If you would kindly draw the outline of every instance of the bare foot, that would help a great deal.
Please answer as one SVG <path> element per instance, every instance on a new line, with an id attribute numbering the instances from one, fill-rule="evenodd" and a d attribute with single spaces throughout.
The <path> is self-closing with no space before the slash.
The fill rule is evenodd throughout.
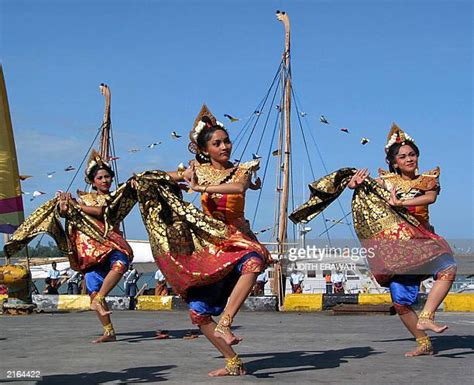
<path id="1" fill-rule="evenodd" d="M 111 336 L 107 335 L 103 335 L 97 339 L 92 342 L 95 343 L 101 343 L 110 342 L 114 342 L 116 341 L 116 337 L 115 335 Z"/>
<path id="2" fill-rule="evenodd" d="M 217 369 L 210 372 L 207 374 L 211 377 L 228 376 L 230 375 L 227 369 L 225 368 L 219 368 L 221 369 Z M 239 370 L 239 374 L 237 375 L 246 375 L 246 371 L 244 367 L 243 367 Z"/>
<path id="3" fill-rule="evenodd" d="M 90 307 L 90 309 L 96 311 L 99 315 L 104 316 L 110 315 L 113 312 L 105 309 L 102 303 L 94 298 L 91 302 Z"/>
<path id="4" fill-rule="evenodd" d="M 229 328 L 225 332 L 221 333 L 222 332 L 215 331 L 214 334 L 215 337 L 223 339 L 228 345 L 235 345 L 241 342 L 242 338 L 234 335 Z"/>
<path id="5" fill-rule="evenodd" d="M 425 355 L 432 355 L 434 354 L 433 350 L 426 350 L 419 347 L 418 348 L 413 351 L 412 351 L 405 353 L 405 357 L 413 357 Z"/>
<path id="6" fill-rule="evenodd" d="M 416 328 L 423 331 L 430 330 L 436 333 L 442 333 L 449 328 L 447 325 L 439 325 L 434 322 L 434 321 L 427 319 L 419 319 L 417 323 Z"/>

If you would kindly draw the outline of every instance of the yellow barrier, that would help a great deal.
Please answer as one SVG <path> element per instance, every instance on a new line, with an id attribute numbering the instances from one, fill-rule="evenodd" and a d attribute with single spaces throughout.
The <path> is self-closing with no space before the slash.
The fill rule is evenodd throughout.
<path id="1" fill-rule="evenodd" d="M 284 311 L 321 311 L 323 307 L 323 294 L 289 294 L 285 296 L 284 305 Z"/>
<path id="2" fill-rule="evenodd" d="M 172 302 L 173 296 L 139 296 L 137 299 L 136 310 L 172 310 Z"/>
<path id="3" fill-rule="evenodd" d="M 58 298 L 58 307 L 57 305 L 58 310 L 89 310 L 90 306 L 90 297 L 87 295 L 59 295 Z"/>
<path id="4" fill-rule="evenodd" d="M 390 294 L 359 294 L 358 299 L 358 304 L 363 305 L 376 305 L 391 304 L 392 300 Z"/>
<path id="5" fill-rule="evenodd" d="M 449 311 L 458 312 L 474 312 L 474 294 L 464 293 L 451 293 L 444 299 L 444 311 L 449 312 Z"/>

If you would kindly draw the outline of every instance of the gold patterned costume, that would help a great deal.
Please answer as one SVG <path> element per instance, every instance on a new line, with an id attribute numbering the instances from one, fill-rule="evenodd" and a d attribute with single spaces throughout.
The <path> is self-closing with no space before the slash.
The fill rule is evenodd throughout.
<path id="1" fill-rule="evenodd" d="M 27 245 L 33 238 L 42 233 L 47 233 L 54 239 L 61 251 L 67 254 L 71 266 L 74 270 L 83 271 L 102 262 L 107 255 L 113 250 L 118 250 L 132 258 L 131 250 L 126 242 L 116 229 L 118 225 L 125 217 L 133 206 L 134 199 L 136 201 L 135 193 L 130 185 L 124 184 L 112 194 L 100 195 L 93 193 L 78 193 L 84 204 L 90 206 L 106 206 L 103 222 L 81 211 L 78 203 L 70 202 L 65 216 L 65 229 L 62 224 L 58 208 L 59 198 L 55 197 L 37 208 L 22 224 L 13 235 L 11 239 L 4 247 L 6 255 L 12 255 Z"/>
<path id="2" fill-rule="evenodd" d="M 379 176 L 383 182 L 385 188 L 390 191 L 395 188 L 397 197 L 402 201 L 415 198 L 423 195 L 428 191 L 434 191 L 438 193 L 440 190 L 438 178 L 440 174 L 440 169 L 438 167 L 420 175 L 416 179 L 410 180 L 404 179 L 398 174 L 379 169 Z M 433 230 L 429 222 L 429 212 L 428 205 L 418 205 L 416 206 L 405 206 L 413 216 L 418 219 L 418 221 L 428 229 Z"/>
<path id="3" fill-rule="evenodd" d="M 411 214 L 409 210 L 403 207 L 393 207 L 387 202 L 391 194 L 373 179 L 368 178 L 355 189 L 352 200 L 352 211 L 354 227 L 361 243 L 366 250 L 373 252 L 373 257 L 368 259 L 371 270 L 378 282 L 382 285 L 388 286 L 393 276 L 400 274 L 428 274 L 423 268 L 443 254 L 452 254 L 450 247 L 444 239 L 425 228 L 415 216 Z M 307 202 L 297 209 L 290 215 L 290 219 L 296 223 L 301 222 L 306 223 L 320 213 L 342 193 L 355 172 L 355 169 L 345 168 L 332 173 L 318 180 L 310 185 L 311 197 Z"/>

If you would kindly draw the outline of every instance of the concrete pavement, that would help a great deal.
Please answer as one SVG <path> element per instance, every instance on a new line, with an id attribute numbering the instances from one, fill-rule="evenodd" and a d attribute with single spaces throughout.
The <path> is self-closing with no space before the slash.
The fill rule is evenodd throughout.
<path id="1" fill-rule="evenodd" d="M 1 349 L 0 382 L 7 381 L 7 370 L 40 371 L 41 380 L 15 383 L 62 384 L 129 384 L 133 383 L 202 384 L 313 384 L 317 383 L 330 384 L 456 384 L 471 383 L 474 373 L 474 313 L 438 313 L 437 319 L 448 324 L 450 328 L 445 334 L 433 337 L 433 343 L 438 353 L 433 357 L 404 358 L 403 353 L 415 346 L 415 340 L 411 339 L 396 316 L 373 315 L 357 316 L 338 316 L 320 313 L 241 312 L 235 319 L 235 333 L 244 337 L 244 341 L 235 348 L 243 359 L 250 374 L 241 378 L 207 378 L 207 372 L 223 365 L 223 360 L 203 336 L 192 340 L 181 339 L 185 332 L 192 328 L 186 311 L 164 312 L 148 312 L 128 311 L 116 312 L 112 315 L 118 338 L 116 343 L 94 344 L 90 342 L 102 332 L 94 313 L 88 311 L 80 313 L 34 314 L 30 316 L 0 316 L 0 345 Z M 168 329 L 172 338 L 167 340 L 155 340 L 155 329 Z"/>

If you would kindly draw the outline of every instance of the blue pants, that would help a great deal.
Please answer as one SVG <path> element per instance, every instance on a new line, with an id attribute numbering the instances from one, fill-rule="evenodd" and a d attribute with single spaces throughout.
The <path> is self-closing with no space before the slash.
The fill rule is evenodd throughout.
<path id="1" fill-rule="evenodd" d="M 427 277 L 423 275 L 396 275 L 389 284 L 392 301 L 397 304 L 402 305 L 411 305 L 416 303 L 419 291 L 419 287 L 422 280 L 426 279 Z M 448 254 L 443 254 L 423 267 L 422 271 L 431 271 L 435 280 L 438 273 L 452 266 L 456 265 L 454 258 Z"/>
<path id="2" fill-rule="evenodd" d="M 102 285 L 105 278 L 110 271 L 114 263 L 118 261 L 121 262 L 128 268 L 129 262 L 127 255 L 117 250 L 113 250 L 109 255 L 104 263 L 96 266 L 89 270 L 85 274 L 85 279 L 87 291 L 88 294 L 99 291 Z"/>
<path id="3" fill-rule="evenodd" d="M 252 252 L 247 254 L 235 265 L 233 270 L 222 280 L 209 285 L 190 288 L 187 297 L 187 302 L 190 310 L 202 315 L 209 315 L 216 316 L 221 314 L 227 303 L 228 298 L 240 276 L 244 264 L 249 258 L 256 257 L 263 259 L 257 252 Z"/>

